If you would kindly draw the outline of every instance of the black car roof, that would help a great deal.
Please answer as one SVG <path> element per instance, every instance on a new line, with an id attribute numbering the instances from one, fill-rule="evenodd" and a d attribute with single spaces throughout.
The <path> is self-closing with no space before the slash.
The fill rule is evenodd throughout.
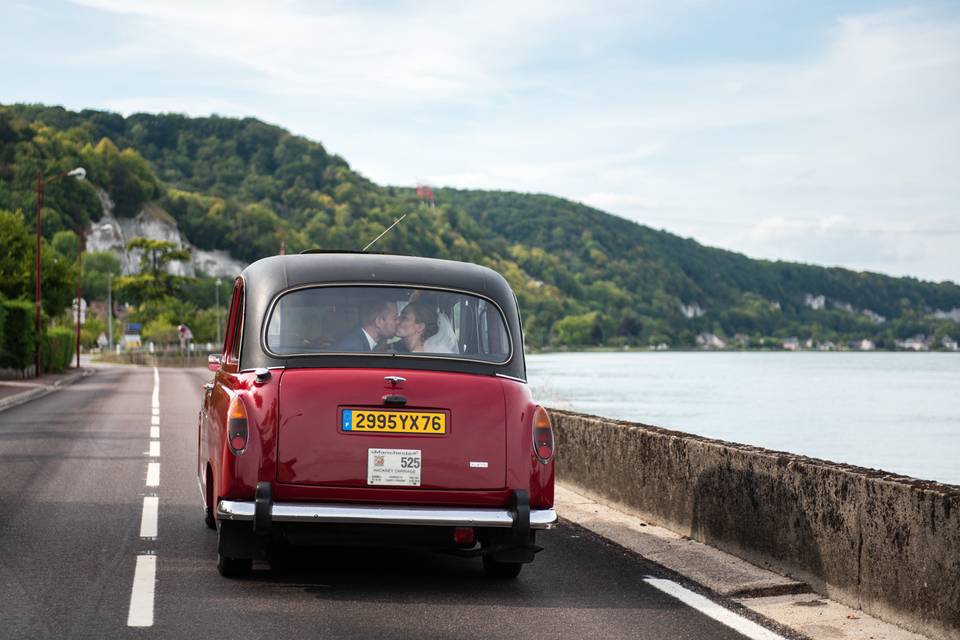
<path id="1" fill-rule="evenodd" d="M 364 253 L 329 253 L 323 252 L 268 257 L 253 263 L 240 273 L 245 289 L 245 308 L 241 360 L 240 364 L 243 369 L 280 366 L 364 366 L 418 368 L 497 374 L 526 379 L 519 314 L 513 292 L 504 278 L 492 269 L 471 263 L 403 255 Z M 403 363 L 390 361 L 391 357 L 305 356 L 280 358 L 268 354 L 261 341 L 263 323 L 273 301 L 285 291 L 305 286 L 344 283 L 423 286 L 466 291 L 488 298 L 500 307 L 513 339 L 514 347 L 512 359 L 503 365 L 465 362 L 451 359 L 403 359 Z"/>

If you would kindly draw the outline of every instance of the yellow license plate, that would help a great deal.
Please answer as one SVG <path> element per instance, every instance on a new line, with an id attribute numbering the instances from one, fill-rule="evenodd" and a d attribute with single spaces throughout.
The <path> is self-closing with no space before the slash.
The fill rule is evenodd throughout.
<path id="1" fill-rule="evenodd" d="M 446 433 L 447 425 L 446 414 L 442 412 L 419 412 L 357 409 L 343 409 L 341 416 L 341 430 L 345 432 L 372 432 L 390 434 L 441 435 Z"/>

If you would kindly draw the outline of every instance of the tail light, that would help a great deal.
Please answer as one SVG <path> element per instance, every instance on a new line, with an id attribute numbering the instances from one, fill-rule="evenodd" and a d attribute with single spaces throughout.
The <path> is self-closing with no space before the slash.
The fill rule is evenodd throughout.
<path id="1" fill-rule="evenodd" d="M 533 416 L 533 446 L 534 452 L 538 460 L 542 463 L 547 463 L 553 458 L 554 452 L 554 437 L 550 418 L 546 410 L 542 407 L 537 407 Z"/>
<path id="2" fill-rule="evenodd" d="M 247 445 L 248 433 L 248 422 L 245 407 L 240 397 L 234 397 L 230 403 L 228 411 L 228 440 L 230 448 L 237 455 L 242 454 Z"/>
<path id="3" fill-rule="evenodd" d="M 457 527 L 454 529 L 453 536 L 455 545 L 462 547 L 473 547 L 476 543 L 476 534 L 474 529 L 470 527 Z"/>

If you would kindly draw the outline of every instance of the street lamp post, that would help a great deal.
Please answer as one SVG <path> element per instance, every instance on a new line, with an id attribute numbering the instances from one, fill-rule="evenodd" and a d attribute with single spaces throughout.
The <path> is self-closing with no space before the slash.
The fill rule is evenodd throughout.
<path id="1" fill-rule="evenodd" d="M 82 255 L 85 243 L 85 232 L 81 229 L 78 235 L 78 269 L 76 293 L 77 314 L 76 319 L 76 368 L 80 369 L 80 353 L 81 331 L 81 291 L 82 269 Z"/>
<path id="2" fill-rule="evenodd" d="M 79 180 L 84 180 L 87 171 L 80 166 L 72 170 L 56 174 L 48 178 L 44 177 L 42 170 L 38 170 L 37 177 L 36 235 L 35 262 L 35 355 L 34 360 L 36 377 L 41 376 L 41 360 L 40 356 L 41 346 L 41 211 L 43 207 L 46 185 L 64 177 L 75 177 Z"/>
<path id="3" fill-rule="evenodd" d="M 219 293 L 222 280 L 218 277 L 215 282 L 215 287 L 216 331 L 216 343 L 218 347 L 222 346 L 221 339 L 221 323 L 220 316 Z"/>

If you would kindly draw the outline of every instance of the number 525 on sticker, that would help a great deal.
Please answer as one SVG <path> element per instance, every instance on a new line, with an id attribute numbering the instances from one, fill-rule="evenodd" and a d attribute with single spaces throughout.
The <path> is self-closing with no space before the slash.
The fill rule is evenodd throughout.
<path id="1" fill-rule="evenodd" d="M 369 448 L 368 452 L 367 469 L 367 485 L 398 486 L 421 486 L 422 450 Z"/>

